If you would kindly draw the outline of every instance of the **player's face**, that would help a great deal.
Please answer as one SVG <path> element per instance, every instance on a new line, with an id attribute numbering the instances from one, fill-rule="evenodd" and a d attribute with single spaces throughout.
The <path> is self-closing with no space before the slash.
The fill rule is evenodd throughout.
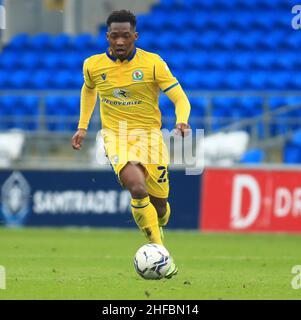
<path id="1" fill-rule="evenodd" d="M 110 27 L 107 33 L 107 39 L 113 52 L 113 55 L 122 61 L 129 57 L 134 49 L 135 42 L 138 38 L 138 34 L 133 28 L 129 22 L 120 22 L 122 23 L 113 22 Z"/>

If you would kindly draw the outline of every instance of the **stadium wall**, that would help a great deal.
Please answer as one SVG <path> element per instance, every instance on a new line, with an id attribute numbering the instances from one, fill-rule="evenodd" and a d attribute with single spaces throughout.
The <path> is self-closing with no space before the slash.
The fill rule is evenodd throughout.
<path id="1" fill-rule="evenodd" d="M 233 168 L 229 169 L 215 168 L 207 168 L 203 175 L 189 176 L 182 170 L 170 170 L 170 193 L 169 200 L 172 210 L 172 214 L 168 227 L 172 229 L 197 229 L 208 232 L 301 232 L 301 172 L 300 168 L 290 169 L 276 169 L 258 167 L 254 168 Z M 21 170 L 17 171 L 7 170 L 0 170 L 1 202 L 0 225 L 13 226 L 80 226 L 99 227 L 136 228 L 130 209 L 130 194 L 120 186 L 113 172 L 105 170 Z"/>
<path id="2" fill-rule="evenodd" d="M 130 206 L 130 194 L 120 186 L 112 171 L 103 171 L 29 170 L 22 170 L 18 171 L 2 170 L 0 174 L 1 198 L 1 212 L 0 223 L 9 226 L 78 226 L 131 228 L 136 227 L 132 217 Z M 170 203 L 173 213 L 169 224 L 169 228 L 182 229 L 197 229 L 199 224 L 198 217 L 199 210 L 200 176 L 186 176 L 184 171 L 176 171 L 169 172 L 170 184 Z"/>
<path id="3" fill-rule="evenodd" d="M 258 167 L 251 169 L 207 169 L 204 174 L 203 181 L 203 200 L 200 205 L 201 209 L 200 218 L 200 229 L 204 231 L 239 232 L 301 232 L 301 168 L 291 169 L 278 168 L 280 169 L 262 168 Z"/>

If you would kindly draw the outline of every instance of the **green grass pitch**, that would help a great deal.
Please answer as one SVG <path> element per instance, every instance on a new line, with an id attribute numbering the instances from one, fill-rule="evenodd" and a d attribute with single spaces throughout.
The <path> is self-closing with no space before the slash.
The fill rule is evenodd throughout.
<path id="1" fill-rule="evenodd" d="M 0 228 L 0 265 L 4 266 L 6 271 L 6 290 L 0 290 L 0 299 L 97 299 L 101 300 L 116 299 L 185 299 L 301 299 L 301 290 L 293 289 L 291 283 L 294 276 L 291 272 L 294 265 L 301 265 L 301 236 L 280 234 L 206 234 L 198 232 L 173 231 L 169 230 L 165 231 L 166 246 L 174 257 L 180 272 L 175 278 L 153 281 L 142 279 L 134 272 L 133 255 L 144 242 L 142 234 L 137 230 L 85 229 L 49 229 L 45 228 L 11 229 Z"/>

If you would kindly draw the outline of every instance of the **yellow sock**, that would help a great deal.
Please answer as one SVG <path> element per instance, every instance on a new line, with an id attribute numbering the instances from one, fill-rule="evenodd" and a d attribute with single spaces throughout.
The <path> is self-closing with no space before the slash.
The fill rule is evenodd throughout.
<path id="1" fill-rule="evenodd" d="M 158 222 L 157 213 L 155 208 L 150 201 L 149 196 L 142 199 L 132 199 L 131 201 L 132 213 L 136 223 L 140 229 L 145 235 L 150 243 L 162 244 L 159 227 Z"/>
<path id="2" fill-rule="evenodd" d="M 171 211 L 169 203 L 167 201 L 167 210 L 165 214 L 162 218 L 158 218 L 159 226 L 161 227 L 167 225 L 167 224 L 169 220 Z"/>

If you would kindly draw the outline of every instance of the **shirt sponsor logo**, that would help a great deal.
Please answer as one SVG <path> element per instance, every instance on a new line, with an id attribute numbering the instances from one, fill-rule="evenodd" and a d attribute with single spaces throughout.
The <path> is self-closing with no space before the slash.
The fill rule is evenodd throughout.
<path id="1" fill-rule="evenodd" d="M 129 96 L 129 92 L 127 90 L 121 89 L 115 89 L 113 92 L 113 96 L 117 98 L 123 99 L 127 99 Z"/>
<path id="2" fill-rule="evenodd" d="M 141 100 L 135 101 L 114 101 L 104 98 L 102 98 L 102 102 L 107 104 L 121 106 L 138 105 L 142 104 L 142 101 Z"/>

